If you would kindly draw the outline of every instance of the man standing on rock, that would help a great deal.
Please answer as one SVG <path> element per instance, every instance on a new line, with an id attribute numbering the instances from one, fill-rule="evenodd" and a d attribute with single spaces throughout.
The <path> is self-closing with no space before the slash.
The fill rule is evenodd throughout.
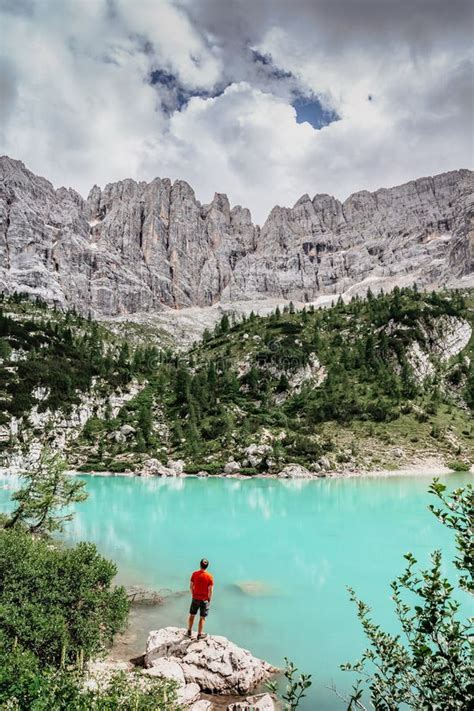
<path id="1" fill-rule="evenodd" d="M 198 627 L 198 640 L 203 639 L 205 635 L 203 631 L 205 620 L 208 614 L 210 602 L 212 597 L 213 587 L 214 582 L 213 577 L 207 570 L 209 563 L 207 559 L 200 560 L 200 569 L 192 573 L 190 581 L 190 589 L 192 597 L 188 625 L 187 636 L 191 638 L 195 616 L 198 610 L 200 611 L 200 617 Z"/>

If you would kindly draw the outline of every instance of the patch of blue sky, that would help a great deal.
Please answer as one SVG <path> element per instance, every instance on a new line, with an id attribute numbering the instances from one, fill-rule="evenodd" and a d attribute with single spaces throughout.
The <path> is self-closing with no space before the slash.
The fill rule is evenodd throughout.
<path id="1" fill-rule="evenodd" d="M 317 97 L 311 97 L 299 96 L 291 103 L 296 111 L 296 118 L 298 123 L 307 122 L 316 129 L 320 129 L 336 121 L 340 120 L 340 117 L 334 109 L 325 108 Z"/>

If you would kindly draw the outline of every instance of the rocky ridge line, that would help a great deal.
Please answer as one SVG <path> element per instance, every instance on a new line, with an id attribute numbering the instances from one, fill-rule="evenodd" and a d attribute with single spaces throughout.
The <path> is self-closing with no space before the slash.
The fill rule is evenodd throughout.
<path id="1" fill-rule="evenodd" d="M 86 201 L 74 189 L 54 189 L 50 182 L 33 174 L 20 162 L 4 156 L 0 160 L 0 289 L 8 294 L 17 291 L 36 295 L 61 307 L 75 307 L 79 312 L 106 317 L 156 311 L 165 306 L 176 308 L 272 298 L 312 301 L 325 294 L 364 292 L 368 289 L 416 283 L 432 288 L 451 283 L 465 283 L 474 270 L 474 174 L 468 170 L 454 171 L 412 181 L 394 188 L 354 193 L 342 203 L 329 195 L 302 196 L 292 208 L 274 207 L 262 228 L 253 224 L 249 210 L 238 206 L 231 208 L 227 196 L 217 192 L 209 205 L 202 205 L 187 182 L 156 178 L 149 183 L 129 179 L 107 185 L 103 190 L 94 185 Z"/>

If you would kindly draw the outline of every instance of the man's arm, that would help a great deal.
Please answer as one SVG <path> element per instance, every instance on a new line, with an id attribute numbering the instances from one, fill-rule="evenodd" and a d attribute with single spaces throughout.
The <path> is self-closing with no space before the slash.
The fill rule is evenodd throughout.
<path id="1" fill-rule="evenodd" d="M 194 584 L 193 577 L 191 577 L 190 582 L 190 591 L 192 596 L 194 597 Z"/>
<path id="2" fill-rule="evenodd" d="M 211 583 L 208 588 L 208 601 L 210 602 L 212 598 L 213 590 L 213 583 Z"/>

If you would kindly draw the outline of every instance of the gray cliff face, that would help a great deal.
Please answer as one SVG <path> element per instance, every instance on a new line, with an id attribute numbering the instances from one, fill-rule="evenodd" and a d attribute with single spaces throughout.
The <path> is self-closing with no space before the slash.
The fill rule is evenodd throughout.
<path id="1" fill-rule="evenodd" d="M 3 156 L 0 160 L 0 289 L 8 293 L 18 291 L 38 295 L 49 302 L 99 316 L 110 316 L 159 309 L 162 304 L 174 307 L 205 306 L 221 301 L 275 297 L 310 302 L 320 295 L 348 292 L 415 282 L 434 288 L 472 273 L 474 264 L 474 174 L 467 170 L 454 171 L 429 178 L 423 178 L 395 188 L 356 193 L 342 203 L 329 195 L 302 196 L 293 208 L 274 207 L 262 229 L 252 223 L 249 210 L 238 206 L 231 209 L 226 195 L 217 193 L 210 205 L 201 205 L 188 183 L 157 178 L 149 183 L 126 180 L 92 189 L 86 201 L 72 189 L 55 189 L 47 180 L 31 173 L 22 163 Z"/>

